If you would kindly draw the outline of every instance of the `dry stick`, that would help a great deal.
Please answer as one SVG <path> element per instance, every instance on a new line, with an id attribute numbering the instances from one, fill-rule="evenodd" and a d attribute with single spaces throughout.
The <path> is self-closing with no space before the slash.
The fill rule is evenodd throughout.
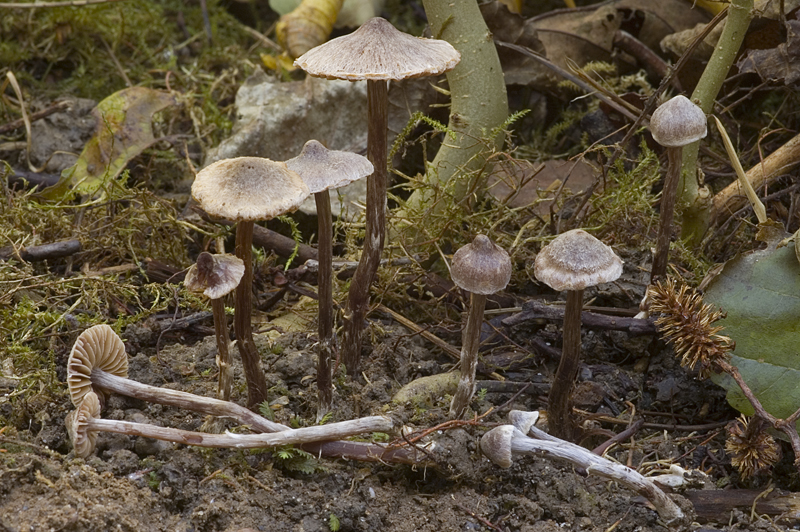
<path id="1" fill-rule="evenodd" d="M 236 228 L 235 255 L 244 262 L 245 272 L 235 291 L 235 304 L 234 327 L 239 352 L 242 359 L 248 390 L 248 406 L 252 407 L 267 400 L 267 387 L 265 378 L 261 368 L 260 361 L 253 337 L 251 321 L 253 280 L 252 251 L 254 221 L 238 221 Z"/>
<path id="2" fill-rule="evenodd" d="M 71 105 L 69 101 L 60 101 L 45 109 L 30 114 L 29 119 L 31 123 L 46 117 L 59 111 L 67 108 Z M 0 134 L 8 133 L 25 126 L 25 122 L 23 119 L 18 119 L 0 126 Z"/>
<path id="3" fill-rule="evenodd" d="M 132 422 L 93 418 L 87 421 L 87 431 L 96 431 L 111 432 L 145 437 L 201 447 L 246 449 L 281 446 L 339 439 L 369 432 L 384 432 L 392 430 L 393 422 L 386 416 L 373 416 L 370 417 L 267 434 L 212 434 Z"/>
<path id="4" fill-rule="evenodd" d="M 584 310 L 581 314 L 581 323 L 583 327 L 605 330 L 616 330 L 623 331 L 633 336 L 654 335 L 657 331 L 653 320 L 616 316 L 610 316 Z M 523 304 L 522 311 L 502 319 L 502 324 L 508 327 L 529 321 L 545 319 L 550 320 L 564 320 L 564 306 L 556 305 L 548 305 L 536 300 L 532 300 Z"/>
<path id="5" fill-rule="evenodd" d="M 325 416 L 332 406 L 332 373 L 331 364 L 333 344 L 333 306 L 332 283 L 332 243 L 333 237 L 332 216 L 329 191 L 326 189 L 314 194 L 317 209 L 319 230 L 318 239 L 318 297 L 319 301 L 318 324 L 319 346 L 317 370 L 317 384 L 319 405 L 317 415 L 318 420 Z"/>
<path id="6" fill-rule="evenodd" d="M 80 240 L 66 240 L 37 246 L 21 247 L 22 248 L 6 247 L 0 249 L 0 260 L 7 260 L 13 257 L 17 258 L 27 262 L 34 262 L 63 257 L 70 256 L 81 251 L 82 248 Z"/>
<path id="7" fill-rule="evenodd" d="M 350 376 L 357 374 L 359 368 L 361 355 L 361 334 L 369 307 L 369 291 L 378 269 L 384 244 L 386 223 L 387 169 L 388 93 L 387 82 L 382 80 L 367 80 L 368 100 L 368 159 L 373 164 L 374 172 L 367 178 L 366 231 L 362 255 L 350 286 L 344 320 L 342 346 L 342 359 Z"/>
<path id="8" fill-rule="evenodd" d="M 73 0 L 75 1 L 59 2 L 46 2 L 24 3 L 0 3 L 0 8 L 15 9 L 53 8 L 60 7 L 82 7 L 84 6 L 118 2 L 124 0 Z"/>

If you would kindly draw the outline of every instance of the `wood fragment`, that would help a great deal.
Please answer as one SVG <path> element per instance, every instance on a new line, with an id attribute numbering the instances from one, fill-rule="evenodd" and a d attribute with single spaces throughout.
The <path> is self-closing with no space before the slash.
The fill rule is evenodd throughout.
<path id="1" fill-rule="evenodd" d="M 16 248 L 12 246 L 5 247 L 0 249 L 0 260 L 8 260 L 12 258 L 17 258 L 27 262 L 36 262 L 69 256 L 81 251 L 82 247 L 79 240 L 74 239 L 35 246 Z"/>
<path id="2" fill-rule="evenodd" d="M 657 331 L 653 321 L 648 320 L 624 317 L 610 316 L 585 311 L 581 313 L 581 325 L 590 328 L 605 330 L 618 330 L 626 332 L 632 336 L 655 335 Z M 522 311 L 502 320 L 503 326 L 511 326 L 534 320 L 564 320 L 564 307 L 552 305 L 547 305 L 538 300 L 532 300 L 523 304 Z"/>
<path id="3" fill-rule="evenodd" d="M 728 522 L 731 511 L 735 508 L 740 508 L 749 511 L 755 503 L 754 511 L 761 515 L 779 516 L 783 519 L 797 521 L 800 517 L 800 493 L 775 490 L 765 495 L 763 491 L 755 490 L 735 489 L 737 490 L 687 490 L 684 494 L 693 504 L 698 518 L 703 521 Z"/>

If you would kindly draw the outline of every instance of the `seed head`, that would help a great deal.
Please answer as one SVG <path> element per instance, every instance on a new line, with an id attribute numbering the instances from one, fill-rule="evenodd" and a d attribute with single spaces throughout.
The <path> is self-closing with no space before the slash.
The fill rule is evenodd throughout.
<path id="1" fill-rule="evenodd" d="M 773 466 L 780 458 L 780 448 L 775 439 L 765 430 L 765 423 L 754 417 L 749 418 L 743 415 L 727 424 L 728 437 L 726 443 L 726 450 L 731 456 L 731 463 L 739 471 L 742 478 L 749 478 L 757 473 Z"/>

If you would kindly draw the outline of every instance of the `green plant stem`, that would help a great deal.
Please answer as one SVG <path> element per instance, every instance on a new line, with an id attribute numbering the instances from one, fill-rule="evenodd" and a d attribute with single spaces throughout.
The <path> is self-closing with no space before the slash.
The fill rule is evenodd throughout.
<path id="1" fill-rule="evenodd" d="M 457 135 L 455 140 L 447 138 L 440 148 L 425 177 L 426 183 L 434 187 L 450 183 L 454 178 L 453 188 L 454 202 L 462 201 L 471 188 L 474 173 L 485 166 L 487 148 L 480 140 L 490 132 L 501 126 L 508 116 L 508 105 L 504 78 L 496 48 L 475 0 L 424 0 L 423 4 L 435 38 L 446 40 L 460 52 L 461 59 L 458 65 L 447 74 L 451 98 L 450 119 L 447 127 Z M 425 187 L 415 191 L 408 200 L 406 210 L 411 214 L 427 207 L 433 196 L 433 191 Z M 498 149 L 501 145 L 502 134 L 498 133 L 492 141 Z"/>
<path id="2" fill-rule="evenodd" d="M 714 102 L 737 55 L 749 26 L 753 14 L 754 0 L 732 0 L 728 9 L 728 16 L 716 47 L 692 95 L 692 99 L 707 115 L 712 111 Z M 697 181 L 697 160 L 700 141 L 684 146 L 681 179 L 679 184 L 680 202 L 682 209 L 682 237 L 692 242 L 699 242 L 710 223 L 711 196 L 709 191 Z"/>
<path id="3" fill-rule="evenodd" d="M 581 314 L 583 302 L 583 290 L 568 290 L 563 325 L 563 343 L 561 359 L 554 378 L 548 398 L 548 425 L 550 434 L 556 437 L 570 441 L 574 441 L 575 425 L 572 414 L 572 396 L 580 362 L 581 338 Z"/>

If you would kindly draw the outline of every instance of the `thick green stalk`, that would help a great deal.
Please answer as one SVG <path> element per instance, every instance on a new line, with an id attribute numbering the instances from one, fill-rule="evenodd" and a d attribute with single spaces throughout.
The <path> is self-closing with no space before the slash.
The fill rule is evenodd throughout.
<path id="1" fill-rule="evenodd" d="M 451 98 L 450 119 L 447 127 L 456 134 L 455 140 L 447 137 L 429 167 L 425 180 L 431 185 L 442 185 L 456 179 L 453 187 L 454 199 L 457 203 L 469 192 L 473 173 L 485 165 L 486 146 L 480 140 L 490 131 L 501 126 L 508 116 L 508 105 L 504 77 L 492 36 L 483 19 L 476 0 L 424 0 L 423 4 L 431 27 L 434 38 L 446 40 L 460 52 L 462 61 L 447 76 Z M 407 212 L 419 212 L 432 197 L 430 189 L 422 188 L 414 192 L 408 200 Z M 494 140 L 496 147 L 500 147 L 502 135 L 498 134 Z"/>
<path id="2" fill-rule="evenodd" d="M 692 99 L 707 115 L 712 111 L 714 102 L 737 55 L 752 18 L 754 4 L 754 0 L 731 0 L 725 25 L 714 51 L 692 95 Z M 710 220 L 711 196 L 709 191 L 698 183 L 697 174 L 697 159 L 700 141 L 684 146 L 681 179 L 679 184 L 680 202 L 683 211 L 682 222 L 682 237 L 697 243 L 708 227 Z"/>

